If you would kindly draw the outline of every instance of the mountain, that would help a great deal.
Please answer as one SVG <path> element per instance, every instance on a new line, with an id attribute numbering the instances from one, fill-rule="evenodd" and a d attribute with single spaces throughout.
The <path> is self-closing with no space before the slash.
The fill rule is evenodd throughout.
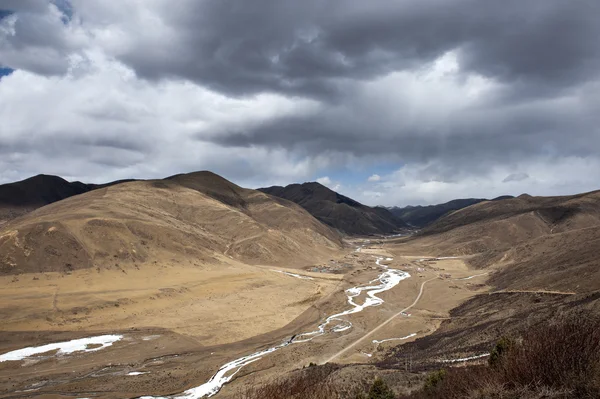
<path id="1" fill-rule="evenodd" d="M 525 194 L 515 198 L 482 202 L 447 214 L 418 233 L 414 239 L 425 245 L 430 245 L 443 255 L 470 255 L 469 263 L 476 268 L 495 268 L 490 282 L 499 289 L 571 290 L 579 292 L 600 288 L 600 261 L 597 256 L 597 245 L 600 240 L 600 190 L 571 196 L 535 197 Z"/>
<path id="2" fill-rule="evenodd" d="M 382 207 L 368 207 L 352 199 L 342 195 L 316 182 L 311 182 L 302 184 L 292 184 L 285 187 L 277 186 L 258 189 L 259 191 L 297 203 L 322 222 L 345 234 L 355 235 L 391 234 L 409 228 L 406 224 L 395 216 L 388 210 Z"/>
<path id="3" fill-rule="evenodd" d="M 92 184 L 87 184 L 80 182 L 69 182 L 62 178 L 57 176 L 40 174 L 21 181 L 0 185 L 0 225 L 7 221 L 23 215 L 33 210 L 58 201 L 99 188 L 101 188 L 132 180 L 122 180 L 100 185 Z"/>
<path id="4" fill-rule="evenodd" d="M 0 226 L 0 274 L 16 274 L 32 272 L 66 271 L 94 267 L 99 269 L 132 265 L 141 266 L 150 262 L 193 262 L 220 263 L 226 257 L 252 264 L 306 264 L 334 249 L 339 249 L 341 242 L 337 233 L 320 223 L 301 207 L 289 201 L 269 196 L 259 191 L 242 188 L 210 172 L 199 172 L 183 175 L 178 175 L 162 180 L 136 181 L 101 187 L 42 207 Z M 77 193 L 66 189 L 71 185 L 62 184 L 67 188 L 53 197 L 39 197 L 46 201 Z"/>
<path id="5" fill-rule="evenodd" d="M 0 224 L 6 221 L 27 213 L 42 206 L 79 194 L 89 191 L 89 187 L 83 183 L 77 182 L 71 183 L 57 176 L 45 175 L 38 175 L 22 181 L 0 185 Z"/>
<path id="6" fill-rule="evenodd" d="M 439 218 L 448 212 L 456 210 L 484 201 L 484 199 L 456 199 L 443 204 L 424 206 L 417 206 L 395 207 L 389 208 L 390 212 L 408 224 L 415 227 L 421 228 L 426 226 Z"/>
<path id="7" fill-rule="evenodd" d="M 411 226 L 422 228 L 432 223 L 447 213 L 467 207 L 487 200 L 485 199 L 467 198 L 469 199 L 457 199 L 441 204 L 425 206 L 417 206 L 395 207 L 388 208 L 394 215 Z M 512 196 L 502 196 L 491 200 L 493 201 L 512 198 Z"/>

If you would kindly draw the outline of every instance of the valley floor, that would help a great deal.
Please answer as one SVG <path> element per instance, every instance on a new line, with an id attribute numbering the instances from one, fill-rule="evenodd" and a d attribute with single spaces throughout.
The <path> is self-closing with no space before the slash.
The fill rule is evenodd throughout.
<path id="1" fill-rule="evenodd" d="M 334 257 L 303 269 L 290 269 L 268 266 L 249 266 L 224 257 L 219 265 L 164 264 L 142 269 L 135 268 L 104 270 L 87 269 L 67 273 L 45 273 L 0 277 L 0 313 L 0 397 L 97 398 L 116 398 L 176 394 L 204 383 L 224 364 L 240 357 L 290 341 L 298 333 L 312 331 L 329 316 L 351 308 L 345 289 L 372 284 L 384 270 L 383 266 L 411 274 L 391 289 L 377 294 L 384 302 L 358 313 L 341 316 L 353 326 L 335 331 L 334 324 L 326 326 L 328 332 L 307 342 L 298 342 L 261 357 L 239 370 L 231 382 L 223 386 L 217 397 L 231 397 L 248 385 L 271 379 L 285 372 L 314 363 L 333 362 L 347 364 L 369 363 L 381 358 L 386 349 L 426 336 L 436 330 L 452 309 L 479 293 L 486 292 L 486 274 L 469 269 L 461 259 L 433 257 L 401 244 L 393 244 L 387 240 L 356 240 L 351 246 L 361 246 L 360 250 L 346 250 Z M 106 334 L 119 335 L 120 339 L 105 347 L 89 346 L 90 351 L 63 353 L 55 349 L 20 360 L 2 361 L 2 354 L 23 348 Z M 369 297 L 363 293 L 353 299 L 359 305 Z"/>

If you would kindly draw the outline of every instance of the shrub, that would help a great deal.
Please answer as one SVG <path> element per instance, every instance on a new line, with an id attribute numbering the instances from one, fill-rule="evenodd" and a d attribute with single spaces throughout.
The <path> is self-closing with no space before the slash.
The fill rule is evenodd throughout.
<path id="1" fill-rule="evenodd" d="M 447 373 L 446 370 L 442 369 L 431 373 L 428 375 L 425 381 L 424 388 L 425 391 L 430 391 L 434 390 L 438 386 L 440 382 L 442 382 Z"/>
<path id="2" fill-rule="evenodd" d="M 491 352 L 488 361 L 490 366 L 494 367 L 498 367 L 503 359 L 510 350 L 516 343 L 511 339 L 506 337 L 502 337 L 496 344 L 495 348 Z"/>
<path id="3" fill-rule="evenodd" d="M 581 314 L 555 323 L 534 328 L 525 333 L 521 344 L 514 345 L 502 363 L 500 371 L 505 382 L 512 386 L 534 386 L 556 388 L 567 388 L 583 392 L 597 392 L 600 397 L 600 319 L 590 319 L 589 315 Z"/>
<path id="4" fill-rule="evenodd" d="M 394 399 L 395 395 L 391 388 L 380 378 L 377 378 L 372 385 L 369 391 L 367 399 Z"/>
<path id="5" fill-rule="evenodd" d="M 487 366 L 454 367 L 433 373 L 428 376 L 422 390 L 405 398 L 537 398 L 600 398 L 600 320 L 584 314 L 559 319 L 552 323 L 537 326 L 526 331 L 519 340 L 503 338 L 499 340 L 492 352 L 493 356 Z"/>

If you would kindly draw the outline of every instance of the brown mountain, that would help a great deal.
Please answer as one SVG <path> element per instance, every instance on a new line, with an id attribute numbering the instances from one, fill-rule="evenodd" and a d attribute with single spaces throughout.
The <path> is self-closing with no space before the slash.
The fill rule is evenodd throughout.
<path id="1" fill-rule="evenodd" d="M 388 210 L 382 207 L 368 207 L 352 199 L 342 195 L 316 182 L 310 182 L 302 184 L 292 184 L 285 187 L 277 186 L 259 189 L 260 191 L 295 202 L 301 206 L 322 222 L 345 234 L 353 235 L 392 234 L 409 228 L 405 223 L 396 217 Z"/>
<path id="2" fill-rule="evenodd" d="M 586 291 L 600 288 L 600 261 L 596 255 L 600 246 L 600 190 L 571 196 L 535 197 L 525 194 L 515 198 L 496 201 L 485 201 L 447 214 L 420 232 L 414 239 L 424 244 L 432 246 L 445 255 L 471 255 L 470 263 L 475 267 L 495 269 L 490 282 L 500 289 L 532 289 Z"/>
<path id="3" fill-rule="evenodd" d="M 90 190 L 88 186 L 79 182 L 69 182 L 57 176 L 45 175 L 38 175 L 22 181 L 0 185 L 0 224 L 7 220 L 20 216 L 40 207 Z"/>
<path id="4" fill-rule="evenodd" d="M 173 262 L 193 261 L 218 263 L 223 256 L 250 263 L 276 264 L 284 261 L 286 265 L 310 263 L 316 258 L 341 245 L 340 237 L 294 203 L 267 195 L 261 192 L 242 188 L 210 172 L 198 172 L 159 180 L 129 182 L 100 188 L 47 205 L 0 226 L 0 274 L 14 274 L 30 272 L 63 271 L 95 267 L 99 269 L 164 261 Z M 74 192 L 66 190 L 47 200 Z"/>
<path id="5" fill-rule="evenodd" d="M 105 187 L 132 180 L 122 180 L 100 185 L 94 184 L 87 184 L 77 181 L 73 182 L 69 182 L 62 178 L 57 176 L 40 174 L 21 181 L 0 185 L 0 225 L 7 221 L 23 215 L 33 210 L 58 201 L 99 188 Z"/>
<path id="6" fill-rule="evenodd" d="M 487 201 L 486 199 L 470 198 L 465 199 L 456 199 L 442 204 L 423 206 L 417 206 L 395 207 L 388 208 L 394 215 L 405 222 L 409 225 L 419 228 L 423 228 L 432 223 L 449 212 L 455 211 L 480 202 Z M 495 199 L 492 201 L 511 198 L 511 196 L 503 196 Z"/>

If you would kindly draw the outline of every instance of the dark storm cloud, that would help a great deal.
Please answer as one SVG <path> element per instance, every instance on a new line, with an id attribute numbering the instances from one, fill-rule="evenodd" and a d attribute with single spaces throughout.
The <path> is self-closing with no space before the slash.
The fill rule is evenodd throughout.
<path id="1" fill-rule="evenodd" d="M 507 177 L 501 182 L 506 183 L 514 181 L 522 181 L 527 179 L 530 177 L 527 173 L 519 172 L 518 173 L 514 173 L 507 176 Z"/>
<path id="2" fill-rule="evenodd" d="M 236 0 L 209 0 L 200 2 L 187 2 L 188 7 L 172 7 L 161 15 L 164 24 L 178 30 L 174 38 L 153 44 L 159 48 L 140 46 L 120 57 L 143 76 L 151 78 L 180 76 L 231 94 L 248 94 L 270 90 L 285 93 L 319 95 L 335 93 L 341 79 L 367 79 L 399 69 L 414 68 L 452 49 L 459 49 L 459 61 L 464 72 L 474 71 L 532 91 L 565 88 L 597 76 L 600 51 L 597 41 L 600 31 L 596 16 L 600 14 L 600 3 L 593 0 L 570 2 L 559 0 L 506 1 L 482 3 L 474 0 L 374 1 L 298 1 L 264 0 L 248 2 Z"/>
<path id="3" fill-rule="evenodd" d="M 600 99 L 592 86 L 586 94 L 579 94 L 570 102 L 548 100 L 540 104 L 520 103 L 514 106 L 492 103 L 470 110 L 461 110 L 444 119 L 442 125 L 432 129 L 428 124 L 428 120 L 436 117 L 428 115 L 427 109 L 423 109 L 419 124 L 405 125 L 401 118 L 396 124 L 380 102 L 369 96 L 356 94 L 356 98 L 367 97 L 353 106 L 345 105 L 334 108 L 325 107 L 316 113 L 303 116 L 293 116 L 270 121 L 251 129 L 215 136 L 214 141 L 226 146 L 248 146 L 259 145 L 294 149 L 308 155 L 322 154 L 331 151 L 374 157 L 392 154 L 401 162 L 418 163 L 442 161 L 443 169 L 432 173 L 443 181 L 451 181 L 453 176 L 464 170 L 476 174 L 487 170 L 499 164 L 512 164 L 538 155 L 552 157 L 569 156 L 588 157 L 597 155 L 600 149 L 600 116 L 595 110 L 600 107 Z M 384 96 L 381 100 L 399 104 L 400 109 L 405 101 Z"/>
<path id="4" fill-rule="evenodd" d="M 22 69 L 43 75 L 61 75 L 67 72 L 69 63 L 68 58 L 74 48 L 67 31 L 63 27 L 70 17 L 66 13 L 69 2 L 59 1 L 60 7 L 47 1 L 39 0 L 0 0 L 0 17 L 0 21 L 3 25 L 0 30 L 0 51 L 3 55 L 0 61 L 0 65 L 14 69 Z M 54 14 L 50 7 L 56 7 L 58 13 Z"/>
<path id="5" fill-rule="evenodd" d="M 43 11 L 47 6 L 47 2 L 42 0 L 0 0 L 0 10 L 4 10 L 13 12 L 20 11 Z"/>
<path id="6" fill-rule="evenodd" d="M 184 0 L 124 1 L 80 0 L 0 0 L 0 9 L 8 10 L 0 20 L 0 67 L 17 70 L 0 81 L 0 143 L 1 163 L 34 164 L 24 155 L 38 154 L 39 165 L 56 165 L 55 170 L 75 170 L 83 177 L 104 173 L 117 178 L 153 176 L 204 168 L 226 172 L 232 179 L 275 175 L 290 181 L 318 176 L 322 170 L 351 168 L 353 162 L 368 164 L 383 159 L 407 171 L 401 179 L 425 182 L 454 182 L 457 195 L 477 178 L 489 178 L 503 187 L 531 184 L 545 170 L 554 170 L 538 182 L 566 180 L 559 172 L 573 163 L 571 157 L 583 158 L 572 170 L 581 171 L 596 163 L 600 153 L 600 23 L 600 1 L 545 0 L 486 2 L 471 0 Z M 530 179 L 516 180 L 519 173 L 528 174 Z M 380 185 L 389 177 L 381 173 Z M 10 169 L 17 175 L 22 166 Z"/>

